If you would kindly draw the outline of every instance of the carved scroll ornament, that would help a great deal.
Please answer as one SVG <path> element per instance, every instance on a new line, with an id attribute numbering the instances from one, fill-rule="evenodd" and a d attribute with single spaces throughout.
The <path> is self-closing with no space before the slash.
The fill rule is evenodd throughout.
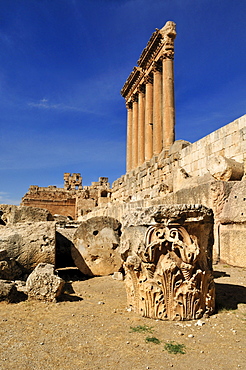
<path id="1" fill-rule="evenodd" d="M 128 257 L 125 263 L 128 301 L 135 309 L 142 316 L 158 319 L 183 320 L 197 319 L 201 317 L 205 314 L 211 314 L 214 309 L 214 284 L 212 274 L 208 269 L 204 269 L 205 263 L 202 269 L 199 263 L 200 249 L 196 237 L 188 234 L 185 228 L 176 224 L 167 226 L 160 225 L 150 226 L 147 230 L 145 236 L 144 247 L 140 248 L 138 252 Z"/>

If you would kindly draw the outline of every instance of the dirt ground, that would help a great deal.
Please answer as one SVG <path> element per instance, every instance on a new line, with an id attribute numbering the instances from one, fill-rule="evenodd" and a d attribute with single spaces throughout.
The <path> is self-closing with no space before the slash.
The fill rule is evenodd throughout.
<path id="1" fill-rule="evenodd" d="M 214 266 L 218 312 L 208 319 L 203 319 L 203 326 L 196 325 L 197 321 L 177 322 L 160 321 L 139 317 L 134 312 L 126 310 L 126 297 L 124 282 L 113 280 L 111 276 L 91 278 L 87 280 L 79 279 L 77 270 L 59 271 L 62 276 L 69 279 L 66 285 L 66 293 L 59 303 L 46 303 L 30 301 L 25 301 L 14 304 L 0 303 L 0 332 L 1 338 L 0 361 L 0 369 L 23 369 L 27 370 L 36 369 L 72 370 L 83 369 L 92 370 L 96 369 L 137 370 L 151 369 L 155 370 L 172 368 L 177 369 L 193 369 L 197 370 L 214 369 L 246 369 L 246 269 L 235 268 L 221 264 Z M 164 346 L 172 341 L 176 344 L 183 344 L 185 353 L 168 353 Z M 159 339 L 160 343 L 146 342 L 147 337 Z M 132 331 L 140 326 L 151 331 Z"/>

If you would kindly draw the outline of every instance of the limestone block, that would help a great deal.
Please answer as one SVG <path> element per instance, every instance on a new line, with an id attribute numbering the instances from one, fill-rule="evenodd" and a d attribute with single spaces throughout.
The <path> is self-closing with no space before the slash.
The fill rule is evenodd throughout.
<path id="1" fill-rule="evenodd" d="M 213 218 L 211 210 L 200 205 L 172 205 L 168 206 L 160 206 L 147 208 L 133 212 L 125 216 L 123 233 L 121 239 L 121 245 L 120 249 L 126 273 L 125 279 L 128 304 L 133 307 L 136 312 L 145 317 L 164 320 L 182 320 L 197 319 L 203 316 L 212 314 L 215 306 L 215 294 L 211 263 Z"/>
<path id="2" fill-rule="evenodd" d="M 18 223 L 18 224 L 7 226 L 1 226 L 0 239 L 1 248 L 6 250 L 9 258 L 14 258 L 24 273 L 29 273 L 41 262 L 50 263 L 55 264 L 55 222 L 48 221 L 46 222 Z"/>
<path id="3" fill-rule="evenodd" d="M 121 232 L 120 230 L 121 224 L 115 219 L 108 217 L 94 217 L 82 223 L 74 235 L 73 241 L 72 254 L 75 264 L 83 274 L 90 276 L 101 275 L 108 275 L 120 270 L 122 266 L 122 262 L 118 250 Z"/>
<path id="4" fill-rule="evenodd" d="M 239 223 L 246 223 L 246 179 L 243 180 L 235 183 L 234 184 L 229 195 L 224 204 L 224 206 L 220 215 L 220 222 L 224 224 Z"/>
<path id="5" fill-rule="evenodd" d="M 220 257 L 222 261 L 233 266 L 244 267 L 246 266 L 246 250 L 245 246 L 246 234 L 246 223 L 241 224 L 230 224 L 220 225 Z"/>
<path id="6" fill-rule="evenodd" d="M 211 156 L 207 164 L 207 169 L 216 180 L 221 180 L 225 181 L 234 180 L 241 180 L 244 171 L 242 162 L 241 164 L 232 159 L 221 156 Z"/>
<path id="7" fill-rule="evenodd" d="M 188 146 L 192 145 L 191 144 L 190 142 L 183 140 L 176 140 L 171 146 L 169 149 L 169 155 L 171 155 L 175 153 L 180 152 L 180 151 Z"/>
<path id="8" fill-rule="evenodd" d="M 237 120 L 238 122 L 238 128 L 240 129 L 246 127 L 246 115 L 245 115 L 241 117 Z"/>
<path id="9" fill-rule="evenodd" d="M 55 302 L 57 298 L 62 292 L 63 287 L 65 282 L 59 277 L 55 274 L 54 269 L 54 265 L 51 264 L 39 263 L 35 269 L 28 277 L 26 284 L 26 288 L 29 299 L 41 300 L 46 301 Z"/>
<path id="10" fill-rule="evenodd" d="M 22 206 L 8 205 L 0 204 L 0 209 L 2 212 L 1 220 L 2 219 L 6 225 L 9 223 L 14 224 L 22 222 L 31 222 L 46 221 L 50 221 L 54 219 L 48 210 L 34 207 Z"/>

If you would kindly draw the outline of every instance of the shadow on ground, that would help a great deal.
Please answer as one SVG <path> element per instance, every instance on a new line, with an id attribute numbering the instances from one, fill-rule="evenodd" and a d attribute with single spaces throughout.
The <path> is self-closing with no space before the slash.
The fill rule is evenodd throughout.
<path id="1" fill-rule="evenodd" d="M 225 309 L 228 310 L 233 310 L 237 309 L 239 303 L 240 304 L 246 304 L 246 287 L 240 285 L 236 285 L 224 283 L 219 283 L 215 282 L 216 300 L 216 309 L 217 311 Z M 220 271 L 214 271 L 214 278 L 217 279 L 221 277 L 230 277 L 230 275 L 224 272 Z"/>

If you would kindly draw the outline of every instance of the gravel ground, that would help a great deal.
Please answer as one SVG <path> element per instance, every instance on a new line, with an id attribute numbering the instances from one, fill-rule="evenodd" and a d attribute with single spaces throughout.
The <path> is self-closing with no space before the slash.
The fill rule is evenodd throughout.
<path id="1" fill-rule="evenodd" d="M 66 293 L 59 303 L 47 303 L 28 301 L 12 304 L 1 302 L 0 325 L 1 344 L 0 357 L 0 369 L 23 369 L 27 370 L 36 369 L 72 370 L 83 369 L 92 370 L 96 369 L 139 370 L 150 369 L 155 370 L 172 368 L 201 370 L 210 369 L 246 369 L 246 269 L 235 268 L 220 264 L 214 266 L 216 287 L 218 312 L 208 319 L 202 319 L 199 326 L 197 321 L 177 322 L 160 321 L 139 317 L 133 312 L 126 311 L 126 298 L 124 282 L 113 280 L 111 276 L 93 278 L 86 280 L 77 280 L 73 277 L 75 269 L 70 271 L 70 279 L 66 285 Z M 175 354 L 169 353 L 165 349 L 165 344 L 171 341 L 184 345 L 184 354 L 180 353 Z M 147 337 L 159 339 L 160 343 L 146 342 Z M 143 332 L 134 332 L 132 328 L 140 327 L 146 328 Z M 64 275 L 64 271 L 60 271 L 60 275 Z"/>

